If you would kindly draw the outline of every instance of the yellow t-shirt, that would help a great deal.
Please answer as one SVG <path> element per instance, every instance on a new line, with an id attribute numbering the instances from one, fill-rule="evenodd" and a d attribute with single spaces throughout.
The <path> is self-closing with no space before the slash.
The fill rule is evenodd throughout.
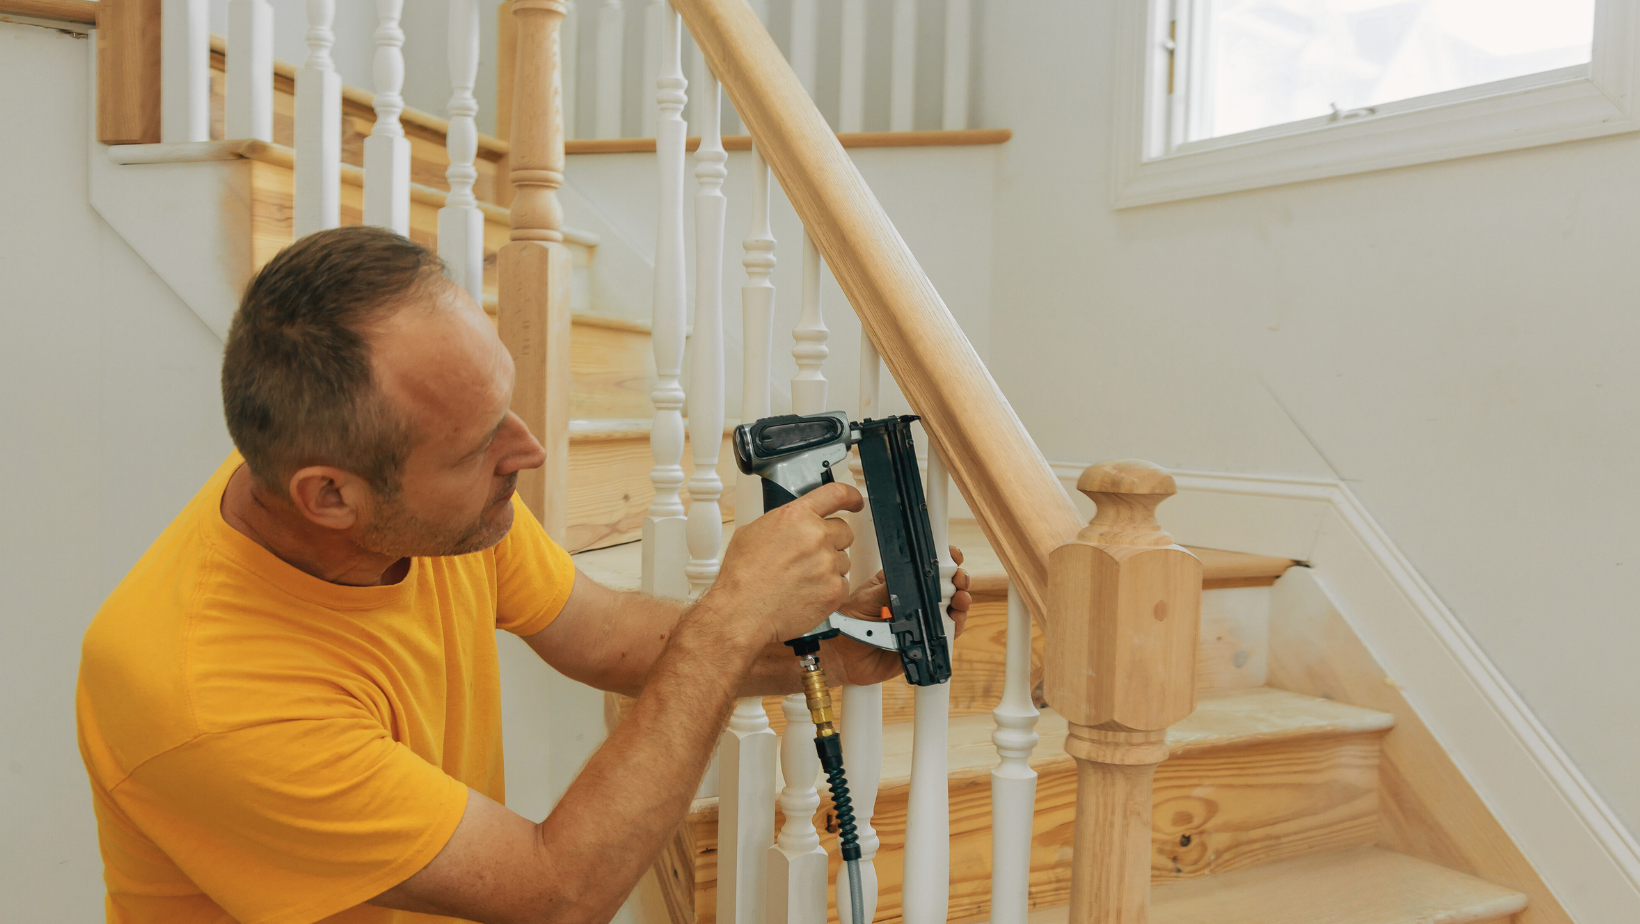
<path id="1" fill-rule="evenodd" d="M 327 583 L 287 564 L 225 523 L 219 509 L 224 487 L 243 459 L 235 452 L 155 542 L 100 608 L 84 639 L 77 697 L 80 748 L 89 773 L 105 870 L 107 919 L 122 924 L 339 922 L 393 924 L 442 919 L 360 905 L 417 872 L 444 846 L 465 811 L 468 787 L 499 801 L 504 797 L 498 660 L 494 629 L 529 635 L 549 625 L 569 596 L 575 573 L 570 559 L 515 497 L 515 524 L 494 549 L 457 557 L 415 558 L 405 579 L 392 586 L 356 587 Z"/>

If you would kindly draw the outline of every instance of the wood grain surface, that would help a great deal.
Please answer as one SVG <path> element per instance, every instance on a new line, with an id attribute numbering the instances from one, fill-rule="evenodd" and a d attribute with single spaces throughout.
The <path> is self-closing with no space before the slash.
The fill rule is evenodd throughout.
<path id="1" fill-rule="evenodd" d="M 1380 779 L 1382 809 L 1378 844 L 1525 893 L 1531 901 L 1516 919 L 1519 924 L 1570 924 L 1571 918 L 1353 630 L 1333 606 L 1307 569 L 1297 569 L 1275 586 L 1270 629 L 1270 683 L 1292 691 L 1355 703 L 1395 716 L 1395 729 L 1384 737 Z"/>
<path id="2" fill-rule="evenodd" d="M 161 0 L 97 0 L 97 102 L 98 138 L 105 144 L 145 144 L 161 142 Z"/>
<path id="3" fill-rule="evenodd" d="M 1277 862 L 1302 854 L 1373 843 L 1377 833 L 1377 745 L 1390 720 L 1383 714 L 1271 690 L 1204 695 L 1204 708 L 1168 736 L 1177 755 L 1156 768 L 1151 863 L 1153 883 L 1200 877 Z M 990 862 L 990 770 L 996 761 L 988 715 L 954 719 L 951 730 L 951 921 L 977 920 L 988 914 Z M 1067 901 L 1076 786 L 1075 764 L 1063 752 L 1064 720 L 1048 711 L 1037 728 L 1042 737 L 1031 762 L 1039 776 L 1031 856 L 1031 898 L 1033 908 Z M 880 886 L 878 922 L 900 921 L 899 895 L 910 756 L 908 725 L 886 727 L 882 784 L 873 821 L 882 843 L 876 862 Z M 711 921 L 715 904 L 715 803 L 703 800 L 695 805 L 697 921 Z M 837 872 L 835 818 L 825 798 L 814 819 Z"/>

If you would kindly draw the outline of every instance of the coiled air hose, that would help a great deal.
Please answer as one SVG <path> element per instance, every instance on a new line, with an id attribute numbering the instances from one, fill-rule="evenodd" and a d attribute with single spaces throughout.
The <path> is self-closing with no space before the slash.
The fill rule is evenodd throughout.
<path id="1" fill-rule="evenodd" d="M 848 875 L 851 912 L 850 924 L 869 924 L 864 915 L 864 902 L 859 865 L 861 854 L 854 812 L 846 781 L 840 740 L 831 710 L 831 701 L 825 675 L 818 662 L 818 640 L 812 643 L 812 650 L 802 650 L 811 646 L 793 646 L 801 663 L 806 704 L 816 729 L 815 744 L 822 768 L 826 774 L 838 823 L 840 851 Z"/>

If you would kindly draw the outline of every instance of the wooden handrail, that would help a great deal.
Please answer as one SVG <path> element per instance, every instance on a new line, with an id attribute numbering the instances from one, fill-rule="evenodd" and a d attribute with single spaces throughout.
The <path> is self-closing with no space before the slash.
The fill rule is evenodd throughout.
<path id="1" fill-rule="evenodd" d="M 748 3 L 743 0 L 672 0 L 839 283 L 936 445 L 994 549 L 1037 620 L 1047 613 L 1046 569 L 1049 553 L 1074 537 L 1082 525 L 1077 511 L 977 354 Z"/>
<path id="2" fill-rule="evenodd" d="M 0 0 L 0 14 L 18 15 L 42 19 L 96 25 L 99 2 L 95 0 Z"/>

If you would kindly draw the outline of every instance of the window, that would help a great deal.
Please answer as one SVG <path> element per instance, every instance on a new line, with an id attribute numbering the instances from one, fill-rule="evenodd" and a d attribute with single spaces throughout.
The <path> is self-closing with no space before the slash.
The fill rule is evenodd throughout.
<path id="1" fill-rule="evenodd" d="M 1117 207 L 1129 206 L 1510 149 L 1640 128 L 1632 108 L 1637 88 L 1630 66 L 1640 0 L 1151 0 L 1124 4 L 1118 67 Z"/>

